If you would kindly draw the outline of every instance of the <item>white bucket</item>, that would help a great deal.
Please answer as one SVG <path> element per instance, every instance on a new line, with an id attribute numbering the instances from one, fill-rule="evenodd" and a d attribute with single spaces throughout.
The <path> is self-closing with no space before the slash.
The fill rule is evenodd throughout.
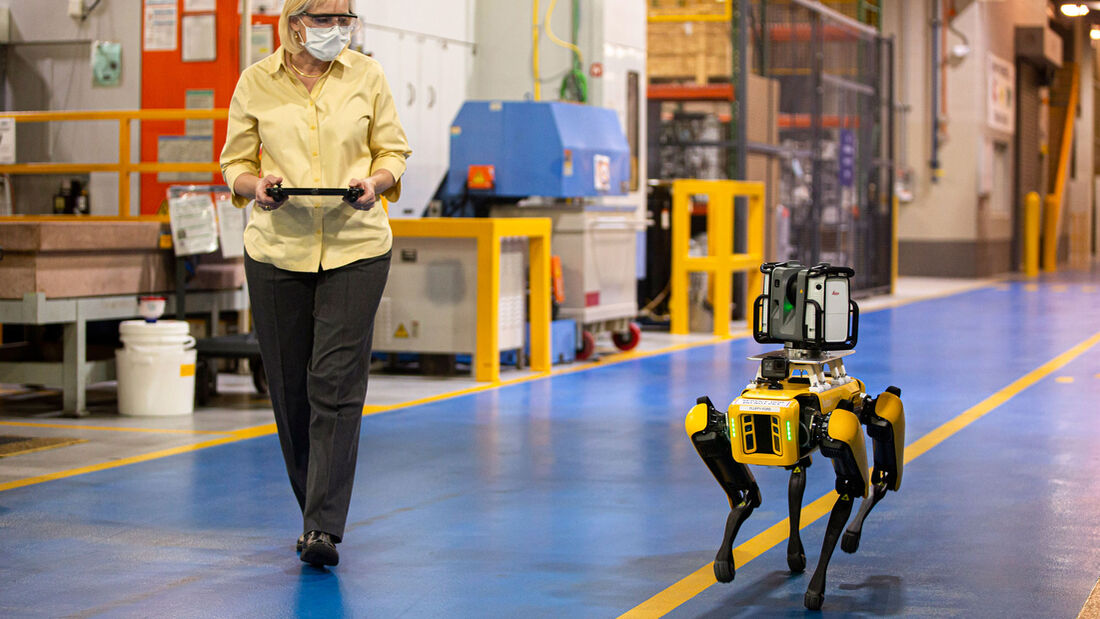
<path id="1" fill-rule="evenodd" d="M 124 347 L 116 352 L 119 413 L 126 416 L 154 416 L 185 415 L 193 413 L 196 352 L 194 348 L 195 340 L 189 333 L 189 324 L 183 321 L 167 321 L 149 322 L 135 320 L 120 323 L 120 338 Z"/>

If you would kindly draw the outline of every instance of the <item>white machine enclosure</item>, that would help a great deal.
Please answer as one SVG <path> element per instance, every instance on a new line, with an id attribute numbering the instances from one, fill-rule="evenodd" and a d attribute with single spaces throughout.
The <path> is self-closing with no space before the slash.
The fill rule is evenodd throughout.
<path id="1" fill-rule="evenodd" d="M 437 354 L 472 354 L 476 351 L 477 297 L 477 248 L 475 239 L 456 238 L 416 238 L 398 237 L 394 239 L 390 273 L 376 317 L 372 348 L 377 352 L 411 352 Z M 499 321 L 499 351 L 518 350 L 524 348 L 526 324 L 526 273 L 523 267 L 528 245 L 525 238 L 504 238 L 501 245 L 501 267 Z"/>
<path id="2" fill-rule="evenodd" d="M 631 148 L 635 173 L 628 194 L 566 203 L 533 199 L 518 207 L 493 207 L 492 216 L 552 217 L 552 252 L 561 257 L 566 291 L 558 316 L 578 321 L 580 327 L 593 333 L 624 331 L 637 314 L 638 247 L 644 240 L 647 187 L 643 176 L 647 168 L 645 91 L 646 77 L 646 8 L 643 3 L 624 3 L 607 0 L 587 0 L 582 3 L 578 45 L 584 53 L 584 68 L 588 81 L 588 104 L 615 110 Z M 505 0 L 478 0 L 474 18 L 479 48 L 474 60 L 470 88 L 471 98 L 489 100 L 523 100 L 532 97 L 531 27 L 515 28 L 516 23 L 530 24 L 532 4 Z M 539 39 L 543 100 L 557 100 L 562 72 L 572 66 L 572 52 L 551 42 L 544 33 Z M 550 22 L 557 36 L 568 39 L 573 19 L 566 3 L 559 3 Z M 540 22 L 544 22 L 548 3 L 542 3 Z"/>
<path id="3" fill-rule="evenodd" d="M 816 302 L 824 313 L 824 341 L 828 343 L 844 342 L 848 337 L 850 312 L 849 314 L 850 300 L 849 279 L 845 277 L 819 275 L 807 279 L 807 299 Z M 810 339 L 816 339 L 817 311 L 816 306 L 807 303 L 805 318 L 807 333 Z"/>

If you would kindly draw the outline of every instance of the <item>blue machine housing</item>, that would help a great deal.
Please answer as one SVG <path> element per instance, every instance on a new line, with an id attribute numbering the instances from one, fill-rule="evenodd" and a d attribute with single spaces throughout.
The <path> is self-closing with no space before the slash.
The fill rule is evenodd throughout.
<path id="1" fill-rule="evenodd" d="M 623 195 L 628 191 L 631 170 L 629 147 L 616 113 L 610 109 L 560 102 L 526 102 L 471 101 L 464 103 L 452 125 L 449 168 L 443 197 L 484 196 L 519 198 L 531 196 L 566 198 Z M 471 165 L 492 165 L 495 169 L 495 184 L 492 190 L 466 190 L 467 174 Z M 598 157 L 605 163 L 603 188 L 597 187 L 596 170 Z"/>

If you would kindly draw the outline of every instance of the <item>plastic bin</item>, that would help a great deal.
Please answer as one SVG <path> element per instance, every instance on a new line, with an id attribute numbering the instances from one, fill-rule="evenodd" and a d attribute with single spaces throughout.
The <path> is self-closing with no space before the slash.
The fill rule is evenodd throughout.
<path id="1" fill-rule="evenodd" d="M 153 322 L 136 320 L 122 322 L 119 330 L 123 348 L 116 351 L 119 414 L 126 416 L 164 416 L 193 414 L 194 407 L 196 350 L 195 339 L 189 334 L 189 326 L 186 322 L 170 320 Z"/>

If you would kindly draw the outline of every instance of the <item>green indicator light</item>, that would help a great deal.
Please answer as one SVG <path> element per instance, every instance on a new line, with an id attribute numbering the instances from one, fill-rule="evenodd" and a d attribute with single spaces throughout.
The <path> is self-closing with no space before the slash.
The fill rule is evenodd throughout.
<path id="1" fill-rule="evenodd" d="M 783 308 L 784 314 L 789 314 L 794 308 L 794 307 L 788 300 L 784 300 Z"/>
<path id="2" fill-rule="evenodd" d="M 730 430 L 730 434 L 732 438 L 736 438 L 737 435 L 736 430 L 735 420 L 727 417 L 727 424 Z"/>
<path id="3" fill-rule="evenodd" d="M 786 421 L 786 425 L 787 437 L 788 441 L 792 440 L 791 425 L 790 420 Z"/>

